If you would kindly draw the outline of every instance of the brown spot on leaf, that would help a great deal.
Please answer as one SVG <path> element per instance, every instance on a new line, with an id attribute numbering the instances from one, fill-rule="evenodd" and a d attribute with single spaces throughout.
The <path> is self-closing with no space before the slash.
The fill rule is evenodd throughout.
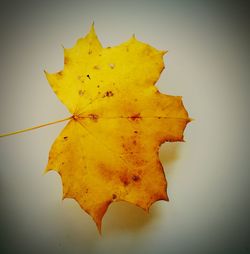
<path id="1" fill-rule="evenodd" d="M 64 140 L 68 140 L 68 137 L 66 136 L 64 136 Z"/>
<path id="2" fill-rule="evenodd" d="M 138 158 L 134 161 L 134 162 L 136 166 L 139 166 L 137 167 L 145 165 L 146 161 L 144 159 Z"/>
<path id="3" fill-rule="evenodd" d="M 96 70 L 99 70 L 101 68 L 97 65 L 96 64 L 93 68 Z"/>
<path id="4" fill-rule="evenodd" d="M 84 76 L 82 75 L 80 75 L 76 78 L 79 78 L 77 79 L 81 81 L 81 83 L 84 83 Z"/>
<path id="5" fill-rule="evenodd" d="M 130 183 L 129 182 L 127 175 L 122 175 L 121 174 L 120 179 L 124 186 L 126 186 Z"/>
<path id="6" fill-rule="evenodd" d="M 69 62 L 69 58 L 68 57 L 64 57 L 64 63 L 66 66 Z"/>
<path id="7" fill-rule="evenodd" d="M 137 113 L 135 114 L 130 117 L 131 119 L 131 120 L 135 121 L 141 119 L 140 113 Z"/>
<path id="8" fill-rule="evenodd" d="M 99 118 L 98 115 L 94 114 L 90 114 L 88 115 L 89 119 L 90 119 L 96 122 L 97 122 L 98 118 Z"/>
<path id="9" fill-rule="evenodd" d="M 129 152 L 129 148 L 130 149 L 127 144 L 123 143 L 122 142 L 122 147 L 125 152 L 125 153 Z"/>
<path id="10" fill-rule="evenodd" d="M 112 91 L 106 91 L 104 95 L 104 97 L 112 97 L 114 95 Z"/>
<path id="11" fill-rule="evenodd" d="M 111 63 L 110 65 L 109 63 L 109 67 L 112 69 L 116 68 L 115 67 L 115 64 Z"/>
<path id="12" fill-rule="evenodd" d="M 133 181 L 136 182 L 140 181 L 140 177 L 137 175 L 133 175 L 132 178 Z"/>
<path id="13" fill-rule="evenodd" d="M 78 92 L 79 96 L 83 96 L 85 92 L 86 91 L 80 90 Z"/>
<path id="14" fill-rule="evenodd" d="M 60 79 L 63 75 L 63 71 L 61 71 L 57 73 L 57 75 Z"/>
<path id="15" fill-rule="evenodd" d="M 113 200 L 117 198 L 117 195 L 115 194 L 113 194 L 112 197 Z"/>
<path id="16" fill-rule="evenodd" d="M 91 79 L 89 74 L 85 75 L 90 79 Z"/>

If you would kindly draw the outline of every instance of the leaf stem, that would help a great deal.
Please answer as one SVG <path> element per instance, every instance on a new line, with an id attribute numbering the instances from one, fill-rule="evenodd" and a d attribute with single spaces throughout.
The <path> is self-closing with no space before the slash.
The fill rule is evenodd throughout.
<path id="1" fill-rule="evenodd" d="M 21 130 L 20 130 L 13 132 L 2 134 L 0 134 L 0 138 L 13 135 L 21 133 L 30 131 L 36 129 L 41 128 L 46 126 L 51 125 L 65 121 L 66 121 L 72 118 L 72 116 L 62 119 L 56 121 L 50 122 L 36 126 L 35 126 Z"/>

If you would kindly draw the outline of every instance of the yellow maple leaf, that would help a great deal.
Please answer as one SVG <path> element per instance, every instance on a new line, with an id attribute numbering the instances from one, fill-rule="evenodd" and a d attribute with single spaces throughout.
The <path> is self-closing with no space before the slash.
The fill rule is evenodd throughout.
<path id="1" fill-rule="evenodd" d="M 166 141 L 183 141 L 183 131 L 190 120 L 180 97 L 161 94 L 154 85 L 158 79 L 164 67 L 163 56 L 166 52 L 157 50 L 149 45 L 139 41 L 133 36 L 130 40 L 115 47 L 103 48 L 96 35 L 93 24 L 90 31 L 84 38 L 80 38 L 74 47 L 69 49 L 64 49 L 64 70 L 54 74 L 45 73 L 51 86 L 58 97 L 66 106 L 73 116 L 55 141 L 50 151 L 46 171 L 55 170 L 61 175 L 63 187 L 63 198 L 73 198 L 94 220 L 100 232 L 102 219 L 109 205 L 116 201 L 126 201 L 136 205 L 146 210 L 157 200 L 168 200 L 166 189 L 167 185 L 163 169 L 158 156 L 159 146 Z"/>

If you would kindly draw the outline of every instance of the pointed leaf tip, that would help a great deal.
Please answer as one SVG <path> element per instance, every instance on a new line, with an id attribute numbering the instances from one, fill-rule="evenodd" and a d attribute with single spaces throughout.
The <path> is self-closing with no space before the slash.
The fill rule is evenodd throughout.
<path id="1" fill-rule="evenodd" d="M 100 235 L 101 237 L 102 235 L 102 222 L 98 223 L 99 222 L 95 222 L 99 233 Z"/>
<path id="2" fill-rule="evenodd" d="M 92 34 L 96 35 L 94 22 L 93 22 L 90 29 L 89 34 Z"/>
<path id="3" fill-rule="evenodd" d="M 168 51 L 168 50 L 162 50 L 159 52 L 163 55 L 164 55 L 169 52 Z"/>

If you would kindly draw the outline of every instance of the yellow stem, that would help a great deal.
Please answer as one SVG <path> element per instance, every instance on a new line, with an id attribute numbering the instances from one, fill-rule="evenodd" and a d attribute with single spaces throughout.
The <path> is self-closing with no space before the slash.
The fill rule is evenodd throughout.
<path id="1" fill-rule="evenodd" d="M 29 131 L 40 128 L 50 125 L 51 125 L 61 122 L 66 121 L 72 118 L 72 116 L 69 117 L 55 121 L 40 125 L 28 128 L 21 130 L 20 130 L 13 132 L 2 134 L 0 134 L 0 138 L 8 136 L 17 134 Z"/>

